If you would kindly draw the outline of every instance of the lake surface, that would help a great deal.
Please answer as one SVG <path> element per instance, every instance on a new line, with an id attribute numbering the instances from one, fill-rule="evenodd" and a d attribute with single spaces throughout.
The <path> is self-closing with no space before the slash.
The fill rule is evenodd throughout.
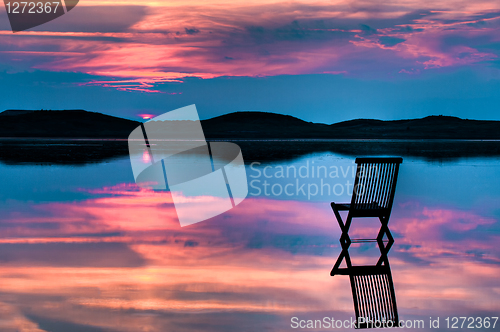
<path id="1" fill-rule="evenodd" d="M 186 227 L 180 227 L 170 194 L 137 188 L 127 156 L 87 165 L 25 164 L 0 164 L 0 331 L 98 332 L 103 331 L 157 332 L 172 331 L 293 331 L 292 318 L 300 320 L 349 319 L 355 315 L 348 276 L 330 277 L 329 273 L 340 251 L 340 231 L 329 202 L 350 202 L 349 182 L 354 182 L 354 157 L 328 152 L 317 152 L 290 160 L 253 162 L 246 165 L 249 187 L 249 196 L 233 209 L 217 217 Z M 406 157 L 401 166 L 394 204 L 389 226 L 396 241 L 389 254 L 400 319 L 406 321 L 424 320 L 423 330 L 445 331 L 447 317 L 499 317 L 500 311 L 500 157 L 465 158 L 442 162 Z M 378 259 L 378 249 L 370 244 L 351 245 L 353 262 L 368 264 Z M 369 219 L 353 224 L 350 234 L 354 237 L 375 237 L 380 225 L 377 220 Z M 440 328 L 430 328 L 429 318 L 440 319 Z"/>

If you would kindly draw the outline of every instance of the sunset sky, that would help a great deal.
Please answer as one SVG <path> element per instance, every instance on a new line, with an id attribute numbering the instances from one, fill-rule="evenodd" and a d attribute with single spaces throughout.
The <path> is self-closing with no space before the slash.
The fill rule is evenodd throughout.
<path id="1" fill-rule="evenodd" d="M 81 0 L 77 7 L 58 19 L 24 32 L 12 33 L 3 5 L 0 12 L 0 110 L 11 108 L 46 109 L 78 108 L 136 119 L 142 114 L 157 115 L 195 102 L 202 119 L 241 110 L 259 110 L 293 115 L 308 121 L 331 123 L 360 117 L 387 119 L 413 118 L 434 114 L 452 115 L 468 118 L 500 120 L 500 2 L 496 0 L 466 1 L 462 0 L 324 1 L 273 1 L 253 0 L 238 2 L 225 0 L 203 1 L 113 1 Z"/>

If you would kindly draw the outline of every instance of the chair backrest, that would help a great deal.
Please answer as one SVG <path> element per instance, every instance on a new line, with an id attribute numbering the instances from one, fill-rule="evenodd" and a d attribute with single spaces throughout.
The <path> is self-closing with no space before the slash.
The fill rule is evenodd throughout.
<path id="1" fill-rule="evenodd" d="M 385 327 L 397 327 L 399 320 L 397 310 L 395 294 L 391 273 L 389 265 L 383 265 L 381 266 L 357 266 L 351 268 L 350 275 L 351 286 L 355 309 L 357 325 L 358 328 L 379 328 L 386 323 Z"/>
<path id="2" fill-rule="evenodd" d="M 351 208 L 357 210 L 384 209 L 390 211 L 392 207 L 397 179 L 399 170 L 399 166 L 402 162 L 402 158 L 356 158 L 357 169 L 352 198 L 351 203 Z"/>

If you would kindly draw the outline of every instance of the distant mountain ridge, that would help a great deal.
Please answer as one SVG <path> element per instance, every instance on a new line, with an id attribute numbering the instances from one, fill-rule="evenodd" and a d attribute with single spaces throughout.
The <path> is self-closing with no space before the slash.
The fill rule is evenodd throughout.
<path id="1" fill-rule="evenodd" d="M 284 139 L 288 138 L 321 139 L 500 139 L 500 121 L 474 120 L 467 120 L 450 116 L 430 116 L 418 119 L 398 120 L 355 119 L 332 124 L 328 124 L 307 122 L 292 116 L 260 112 L 237 112 L 201 121 L 207 137 L 216 138 L 235 138 L 250 139 L 255 138 Z"/>
<path id="2" fill-rule="evenodd" d="M 370 119 L 357 119 L 331 124 L 316 123 L 308 122 L 292 116 L 263 112 L 235 112 L 201 121 L 205 136 L 210 139 L 373 139 L 500 139 L 500 121 L 476 120 L 468 120 L 450 116 L 430 116 L 418 119 L 398 120 L 389 121 Z M 6 110 L 0 114 L 0 137 L 32 137 L 55 138 L 109 138 L 126 139 L 132 130 L 139 126 L 141 122 L 121 118 L 100 113 L 81 110 L 48 111 L 44 110 Z"/>
<path id="3" fill-rule="evenodd" d="M 75 109 L 76 110 L 6 110 L 0 114 L 0 137 L 31 137 L 54 138 L 127 138 L 131 131 L 141 124 L 139 122 L 107 115 L 101 113 Z"/>

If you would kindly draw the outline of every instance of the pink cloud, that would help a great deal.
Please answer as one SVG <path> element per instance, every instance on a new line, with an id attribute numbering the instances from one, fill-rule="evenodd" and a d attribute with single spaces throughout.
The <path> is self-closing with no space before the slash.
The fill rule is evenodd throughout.
<path id="1" fill-rule="evenodd" d="M 28 60 L 23 64 L 32 68 L 57 71 L 74 71 L 112 78 L 93 80 L 90 84 L 125 90 L 161 92 L 155 85 L 188 77 L 212 78 L 222 76 L 267 76 L 293 74 L 340 73 L 364 77 L 423 71 L 446 67 L 461 67 L 496 59 L 498 55 L 492 50 L 479 50 L 471 40 L 478 36 L 486 36 L 490 43 L 499 42 L 498 4 L 490 1 L 481 1 L 457 11 L 454 1 L 436 11 L 432 3 L 405 3 L 396 7 L 385 5 L 377 9 L 369 7 L 358 9 L 348 2 L 335 5 L 321 4 L 316 5 L 277 3 L 271 6 L 256 2 L 240 6 L 225 5 L 221 7 L 207 2 L 193 3 L 188 11 L 183 7 L 173 2 L 167 10 L 152 3 L 137 22 L 122 31 L 112 32 L 56 32 L 52 31 L 22 32 L 13 37 L 8 31 L 1 32 L 0 37 L 9 50 L 0 51 L 0 59 L 8 63 L 20 58 Z M 464 42 L 446 48 L 446 38 L 455 35 L 465 37 Z M 380 37 L 401 38 L 405 41 L 392 46 L 380 42 Z M 373 27 L 363 26 L 367 20 L 375 22 Z M 477 22 L 486 22 L 483 27 Z"/>

